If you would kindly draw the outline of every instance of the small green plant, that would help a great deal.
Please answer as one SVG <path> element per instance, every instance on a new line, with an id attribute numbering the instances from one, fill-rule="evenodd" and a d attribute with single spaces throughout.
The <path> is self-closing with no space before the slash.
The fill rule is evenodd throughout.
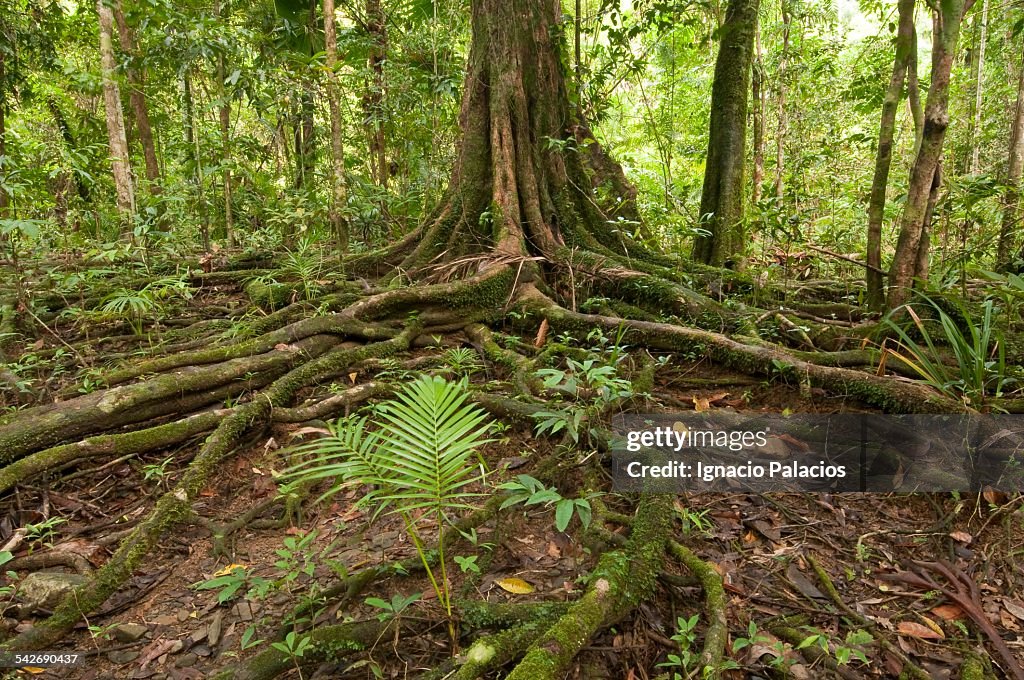
<path id="1" fill-rule="evenodd" d="M 56 527 L 68 521 L 62 517 L 52 517 L 48 519 L 37 523 L 29 523 L 25 525 L 26 535 L 26 539 L 32 541 L 39 541 L 45 544 L 49 544 L 57 536 Z"/>
<path id="2" fill-rule="evenodd" d="M 480 575 L 481 571 L 479 566 L 477 563 L 478 556 L 472 555 L 474 556 L 455 556 L 454 560 L 458 565 L 463 573 L 472 572 Z"/>
<path id="3" fill-rule="evenodd" d="M 516 480 L 503 483 L 496 488 L 510 492 L 509 497 L 503 501 L 499 509 L 504 509 L 513 505 L 521 504 L 527 506 L 542 504 L 555 506 L 555 526 L 558 531 L 564 531 L 568 528 L 574 514 L 579 517 L 581 524 L 585 529 L 589 527 L 592 517 L 592 509 L 588 498 L 566 499 L 557 490 L 544 486 L 542 482 L 531 476 L 525 474 L 517 475 Z"/>
<path id="4" fill-rule="evenodd" d="M 390 602 L 377 597 L 369 597 L 365 599 L 365 603 L 382 611 L 378 616 L 379 621 L 384 621 L 398 616 L 406 609 L 415 602 L 421 599 L 423 593 L 414 593 L 407 596 L 396 593 L 392 597 Z"/>
<path id="5" fill-rule="evenodd" d="M 158 486 L 165 487 L 169 474 L 166 468 L 175 458 L 169 457 L 159 463 L 142 465 L 143 481 L 155 481 Z"/>
<path id="6" fill-rule="evenodd" d="M 281 652 L 289 658 L 293 663 L 298 673 L 300 679 L 303 677 L 298 660 L 302 658 L 312 643 L 312 637 L 307 634 L 300 634 L 295 631 L 289 631 L 283 641 L 272 642 L 270 646 Z"/>
<path id="7" fill-rule="evenodd" d="M 682 680 L 689 677 L 695 668 L 695 664 L 698 658 L 692 650 L 697 635 L 696 630 L 700 615 L 695 614 L 689 618 L 678 616 L 676 626 L 676 633 L 670 638 L 679 645 L 679 654 L 667 654 L 667 661 L 656 665 L 661 668 L 681 669 L 684 673 L 673 671 L 671 680 Z"/>
<path id="8" fill-rule="evenodd" d="M 469 377 L 482 369 L 477 353 L 473 349 L 467 348 L 450 348 L 443 354 L 444 368 L 444 372 L 450 375 L 461 377 Z"/>
<path id="9" fill-rule="evenodd" d="M 132 329 L 134 334 L 140 337 L 143 333 L 143 327 L 146 319 L 157 314 L 165 301 L 175 297 L 191 299 L 192 289 L 184 275 L 154 280 L 138 291 L 121 287 L 105 297 L 102 301 L 99 309 L 101 316 L 108 316 L 126 321 Z"/>
<path id="10" fill-rule="evenodd" d="M 803 649 L 812 646 L 816 646 L 826 654 L 835 658 L 837 664 L 841 666 L 849 664 L 854 659 L 858 660 L 865 664 L 870 664 L 868 659 L 860 647 L 875 641 L 868 631 L 861 630 L 849 631 L 844 639 L 844 644 L 833 643 L 828 635 L 819 629 L 805 626 L 805 628 L 810 633 L 797 645 L 796 649 Z"/>
<path id="11" fill-rule="evenodd" d="M 467 381 L 450 382 L 439 376 L 423 376 L 409 384 L 390 400 L 376 406 L 371 430 L 367 417 L 342 419 L 329 429 L 327 437 L 295 447 L 292 451 L 300 456 L 311 456 L 284 473 L 283 480 L 289 480 L 282 491 L 288 494 L 296 486 L 331 478 L 336 481 L 324 497 L 350 485 L 371 485 L 375 488 L 360 501 L 372 507 L 377 515 L 385 510 L 400 516 L 423 564 L 429 580 L 449 618 L 449 633 L 455 637 L 443 536 L 450 522 L 449 513 L 456 509 L 472 508 L 469 501 L 481 494 L 468 490 L 469 486 L 483 478 L 483 472 L 477 474 L 473 458 L 484 468 L 477 449 L 491 440 L 486 437 L 493 430 L 483 411 L 468 401 Z M 433 519 L 437 532 L 438 558 L 436 566 L 432 566 L 418 524 L 425 518 Z"/>
<path id="12" fill-rule="evenodd" d="M 617 367 L 592 358 L 579 361 L 568 357 L 566 369 L 545 368 L 537 370 L 535 374 L 542 379 L 545 388 L 570 399 L 562 410 L 540 410 L 533 415 L 537 422 L 537 434 L 555 434 L 564 430 L 575 445 L 585 438 L 588 442 L 601 422 L 601 418 L 607 408 L 618 401 L 634 397 L 629 380 L 617 376 Z"/>
<path id="13" fill-rule="evenodd" d="M 938 348 L 938 339 L 933 337 L 926 324 L 910 303 L 896 309 L 884 321 L 896 336 L 897 349 L 886 347 L 885 354 L 896 357 L 919 375 L 924 382 L 952 398 L 961 398 L 967 403 L 981 405 L 989 393 L 1000 397 L 1003 389 L 1014 381 L 1006 375 L 1006 358 L 1001 334 L 995 326 L 992 300 L 986 300 L 982 305 L 981 319 L 972 319 L 966 307 L 959 305 L 957 311 L 964 321 L 962 325 L 966 331 L 934 300 L 923 294 L 918 295 L 936 316 L 945 339 L 956 361 L 956 369 L 946 365 Z M 916 339 L 903 324 L 896 321 L 905 311 L 921 339 Z"/>

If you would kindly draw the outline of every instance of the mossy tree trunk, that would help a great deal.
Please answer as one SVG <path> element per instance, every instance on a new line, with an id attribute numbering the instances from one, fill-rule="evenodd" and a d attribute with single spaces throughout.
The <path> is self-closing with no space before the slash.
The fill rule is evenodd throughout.
<path id="1" fill-rule="evenodd" d="M 899 0 L 898 7 L 899 18 L 892 74 L 884 96 L 876 157 L 868 210 L 867 261 L 868 267 L 866 280 L 869 306 L 874 309 L 880 309 L 884 303 L 884 283 L 881 271 L 881 235 L 891 161 L 897 110 L 910 65 L 917 62 L 911 59 L 911 51 L 916 51 L 916 32 L 914 24 L 914 10 L 915 0 Z"/>
<path id="2" fill-rule="evenodd" d="M 920 147 L 913 166 L 896 250 L 889 274 L 888 307 L 893 310 L 909 300 L 914 280 L 921 275 L 919 264 L 926 253 L 921 253 L 925 235 L 929 200 L 941 157 L 945 134 L 950 121 L 948 109 L 950 76 L 963 17 L 975 0 L 943 0 L 933 12 L 933 39 L 931 80 L 925 110 L 924 127 Z"/>
<path id="3" fill-rule="evenodd" d="M 721 32 L 721 41 L 717 58 L 712 93 L 710 131 L 700 211 L 701 218 L 709 234 L 696 238 L 693 254 L 695 260 L 720 267 L 743 250 L 744 173 L 747 113 L 754 39 L 760 0 L 730 0 Z"/>
<path id="4" fill-rule="evenodd" d="M 1002 225 L 998 244 L 997 261 L 1000 269 L 1006 269 L 1010 263 L 1015 234 L 1020 221 L 1020 185 L 1024 163 L 1024 59 L 1021 60 L 1017 89 L 1016 106 L 1010 134 L 1008 161 L 1005 182 L 1006 186 L 1003 203 Z"/>
<path id="5" fill-rule="evenodd" d="M 627 225 L 636 222 L 635 192 L 626 181 L 620 167 L 607 156 L 569 104 L 562 55 L 563 35 L 558 4 L 547 0 L 473 0 L 472 5 L 472 41 L 460 115 L 462 139 L 446 197 L 422 231 L 394 250 L 404 271 L 419 270 L 440 256 L 447 260 L 484 253 L 507 259 L 541 256 L 554 261 L 565 246 L 575 246 L 605 253 L 625 253 L 629 236 L 613 223 L 621 216 Z M 528 262 L 522 270 L 533 272 Z"/>

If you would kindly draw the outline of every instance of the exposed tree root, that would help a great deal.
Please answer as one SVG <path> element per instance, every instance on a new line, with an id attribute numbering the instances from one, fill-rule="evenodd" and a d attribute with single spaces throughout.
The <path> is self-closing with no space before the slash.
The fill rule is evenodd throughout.
<path id="1" fill-rule="evenodd" d="M 335 370 L 372 356 L 384 356 L 406 349 L 420 329 L 414 324 L 393 339 L 353 349 L 338 348 L 292 370 L 248 403 L 241 406 L 222 421 L 190 465 L 175 488 L 161 497 L 153 510 L 120 545 L 116 552 L 89 582 L 71 592 L 57 607 L 52 616 L 4 644 L 4 649 L 30 650 L 43 648 L 57 642 L 84 616 L 100 605 L 124 583 L 141 564 L 144 558 L 169 530 L 192 515 L 191 504 L 206 485 L 219 463 L 236 448 L 241 437 L 255 426 L 261 426 L 268 421 L 274 408 L 286 405 L 302 387 L 314 383 L 323 372 Z"/>
<path id="2" fill-rule="evenodd" d="M 395 388 L 390 384 L 379 382 L 369 382 L 316 402 L 296 407 L 276 409 L 272 415 L 272 419 L 276 422 L 297 423 L 317 419 L 323 419 L 373 398 L 381 397 L 392 393 Z"/>
<path id="3" fill-rule="evenodd" d="M 597 631 L 621 619 L 642 601 L 652 596 L 664 557 L 666 540 L 671 529 L 671 497 L 666 495 L 648 495 L 641 498 L 629 542 L 625 548 L 604 554 L 596 566 L 586 593 L 570 607 L 569 611 L 539 637 L 509 675 L 507 680 L 552 680 L 563 677 L 573 659 Z"/>
<path id="4" fill-rule="evenodd" d="M 808 383 L 839 395 L 848 395 L 890 412 L 909 413 L 953 413 L 965 411 L 964 405 L 941 395 L 924 385 L 900 381 L 846 369 L 822 366 L 798 359 L 781 349 L 743 344 L 718 333 L 660 323 L 634 321 L 573 312 L 557 305 L 534 288 L 526 286 L 518 301 L 522 308 L 547 320 L 554 329 L 585 334 L 596 327 L 609 332 L 626 329 L 630 332 L 627 338 L 631 345 L 663 350 L 693 352 L 706 355 L 720 365 L 743 372 L 770 376 L 774 375 L 794 384 Z"/>
<path id="5" fill-rule="evenodd" d="M 718 677 L 722 658 L 728 635 L 728 624 L 726 618 L 726 601 L 721 577 L 712 567 L 683 545 L 673 540 L 669 540 L 668 545 L 671 554 L 699 579 L 705 595 L 705 609 L 708 625 L 703 648 L 699 661 L 702 677 Z"/>
<path id="6" fill-rule="evenodd" d="M 173 412 L 164 407 L 171 406 L 169 400 L 180 394 L 201 390 L 206 390 L 243 379 L 250 374 L 281 367 L 290 368 L 327 351 L 338 340 L 334 336 L 321 335 L 310 337 L 288 346 L 250 357 L 235 358 L 206 367 L 190 367 L 156 377 L 141 383 L 117 386 L 107 390 L 85 395 L 65 402 L 19 411 L 0 421 L 0 463 L 8 463 L 26 454 L 61 442 Z"/>
<path id="7" fill-rule="evenodd" d="M 14 462 L 0 470 L 0 494 L 37 475 L 73 461 L 116 455 L 132 455 L 161 449 L 187 440 L 204 432 L 214 429 L 231 410 L 215 410 L 201 413 L 168 424 L 121 434 L 101 435 L 84 439 L 76 443 L 62 445 L 34 453 Z"/>

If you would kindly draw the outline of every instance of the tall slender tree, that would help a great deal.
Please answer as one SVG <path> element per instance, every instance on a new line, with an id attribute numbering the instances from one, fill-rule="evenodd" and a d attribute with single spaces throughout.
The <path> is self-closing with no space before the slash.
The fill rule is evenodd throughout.
<path id="1" fill-rule="evenodd" d="M 105 114 L 111 163 L 117 198 L 117 207 L 122 219 L 122 229 L 127 229 L 130 233 L 130 219 L 135 209 L 135 201 L 129 154 L 119 86 L 116 74 L 116 62 L 112 40 L 113 26 L 113 12 L 104 0 L 97 0 L 97 11 L 99 19 L 99 32 Z"/>
<path id="2" fill-rule="evenodd" d="M 341 95 L 337 71 L 338 65 L 336 23 L 336 10 L 334 0 L 323 0 L 323 11 L 328 89 L 328 98 L 330 117 L 332 161 L 332 187 L 329 219 L 341 253 L 347 253 L 349 245 L 349 235 L 348 224 L 345 216 L 346 188 L 344 168 L 343 124 L 339 99 Z"/>
<path id="3" fill-rule="evenodd" d="M 159 180 L 161 175 L 144 88 L 145 78 L 143 70 L 133 64 L 126 69 L 126 76 L 129 92 L 129 102 L 133 112 L 135 125 L 142 150 L 148 189 L 153 194 L 160 194 Z M 121 53 L 133 60 L 137 57 L 138 51 L 134 35 L 126 20 L 121 0 L 114 0 L 111 7 L 116 23 Z"/>
<path id="4" fill-rule="evenodd" d="M 1022 171 L 1024 171 L 1024 57 L 1022 57 L 1019 70 L 1015 110 L 1010 130 L 1007 168 L 1005 178 L 1005 191 L 1003 200 L 1001 228 L 997 250 L 997 267 L 1003 271 L 1009 267 L 1015 238 L 1018 233 L 1021 221 L 1020 198 Z M 1023 251 L 1020 259 L 1024 259 Z"/>
<path id="5" fill-rule="evenodd" d="M 712 90 L 710 129 L 700 212 L 708 234 L 696 238 L 693 255 L 697 261 L 721 266 L 743 250 L 744 182 L 745 150 L 748 101 L 759 0 L 729 0 L 724 23 L 720 29 L 721 38 Z"/>
<path id="6" fill-rule="evenodd" d="M 867 295 L 869 307 L 880 310 L 884 303 L 884 292 L 881 256 L 881 239 L 888 180 L 891 164 L 897 110 L 911 64 L 916 62 L 911 53 L 916 52 L 916 31 L 914 23 L 915 0 L 898 0 L 898 25 L 895 43 L 895 54 L 892 72 L 883 100 L 874 172 L 871 188 L 868 210 L 867 255 Z"/>
<path id="7" fill-rule="evenodd" d="M 927 253 L 928 243 L 926 225 L 929 213 L 929 203 L 940 164 L 944 139 L 950 121 L 948 110 L 950 77 L 961 26 L 965 15 L 973 5 L 975 0 L 945 0 L 933 6 L 933 29 L 931 79 L 925 110 L 921 143 L 912 168 L 896 251 L 889 272 L 888 307 L 893 309 L 909 301 L 914 280 L 924 273 L 921 266 Z"/>

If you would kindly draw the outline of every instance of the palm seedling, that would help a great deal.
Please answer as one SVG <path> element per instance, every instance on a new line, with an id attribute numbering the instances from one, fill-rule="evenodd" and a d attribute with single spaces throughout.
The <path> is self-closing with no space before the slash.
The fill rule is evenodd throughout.
<path id="1" fill-rule="evenodd" d="M 465 379 L 453 383 L 441 377 L 422 376 L 406 386 L 391 399 L 377 406 L 370 417 L 343 418 L 329 428 L 325 437 L 293 448 L 294 454 L 308 457 L 285 472 L 285 493 L 299 486 L 331 478 L 335 482 L 321 499 L 351 485 L 370 485 L 373 489 L 359 503 L 373 508 L 375 516 L 386 511 L 400 516 L 422 562 L 428 577 L 449 619 L 449 632 L 455 639 L 445 551 L 445 536 L 450 524 L 449 512 L 470 507 L 471 499 L 481 495 L 470 490 L 470 486 L 482 478 L 473 458 L 480 460 L 477 449 L 492 440 L 487 438 L 493 427 L 482 410 L 469 402 Z M 435 565 L 422 536 L 424 519 L 436 523 L 437 558 Z"/>

